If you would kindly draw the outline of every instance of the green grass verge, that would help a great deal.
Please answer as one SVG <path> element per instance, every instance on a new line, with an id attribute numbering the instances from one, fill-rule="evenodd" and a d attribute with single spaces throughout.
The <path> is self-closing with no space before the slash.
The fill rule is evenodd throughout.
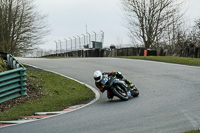
<path id="1" fill-rule="evenodd" d="M 86 86 L 69 79 L 61 76 L 60 75 L 48 72 L 38 72 L 26 71 L 27 75 L 28 74 L 27 78 L 31 78 L 35 79 L 31 81 L 36 82 L 39 87 L 44 95 L 46 95 L 41 98 L 36 100 L 32 100 L 16 106 L 10 109 L 5 112 L 0 112 L 0 121 L 4 121 L 17 119 L 21 116 L 27 116 L 32 115 L 36 112 L 57 111 L 63 110 L 65 108 L 72 105 L 80 103 L 82 101 L 86 101 L 90 100 L 95 97 L 94 93 L 88 88 Z"/>
<path id="2" fill-rule="evenodd" d="M 196 66 L 200 66 L 200 59 L 198 58 L 189 58 L 181 57 L 165 56 L 120 56 L 116 58 L 136 59 L 145 60 L 148 60 L 162 62 L 171 63 L 180 64 L 187 65 Z"/>
<path id="3" fill-rule="evenodd" d="M 200 133 L 200 130 L 194 130 L 185 132 L 183 133 Z"/>
<path id="4" fill-rule="evenodd" d="M 0 56 L 0 72 L 6 71 L 7 69 L 7 65 L 6 64 Z"/>

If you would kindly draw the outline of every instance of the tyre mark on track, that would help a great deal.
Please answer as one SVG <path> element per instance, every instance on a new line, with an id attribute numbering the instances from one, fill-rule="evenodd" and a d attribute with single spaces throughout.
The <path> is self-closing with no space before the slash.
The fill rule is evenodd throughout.
<path id="1" fill-rule="evenodd" d="M 189 111 L 190 110 L 180 108 L 180 110 L 188 120 L 189 120 L 193 127 L 197 128 L 199 125 L 197 121 L 196 122 L 195 118 L 200 119 L 200 117 L 193 114 Z M 193 117 L 192 118 L 192 116 L 193 116 Z"/>

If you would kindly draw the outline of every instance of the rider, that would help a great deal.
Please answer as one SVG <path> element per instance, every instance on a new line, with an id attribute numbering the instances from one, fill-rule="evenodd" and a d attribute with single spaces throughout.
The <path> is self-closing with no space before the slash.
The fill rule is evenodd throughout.
<path id="1" fill-rule="evenodd" d="M 114 77 L 116 76 L 117 78 L 122 80 L 126 82 L 126 84 L 127 84 L 131 87 L 133 87 L 133 84 L 129 81 L 123 77 L 121 72 L 106 72 L 102 73 L 102 72 L 98 70 L 94 72 L 94 76 L 95 84 L 97 87 L 102 93 L 106 90 L 107 90 L 107 95 L 108 99 L 112 99 L 114 96 L 110 91 L 109 93 L 109 89 L 105 88 L 107 87 L 106 84 L 103 83 L 103 77 L 107 77 L 108 78 L 110 76 L 114 76 Z"/>

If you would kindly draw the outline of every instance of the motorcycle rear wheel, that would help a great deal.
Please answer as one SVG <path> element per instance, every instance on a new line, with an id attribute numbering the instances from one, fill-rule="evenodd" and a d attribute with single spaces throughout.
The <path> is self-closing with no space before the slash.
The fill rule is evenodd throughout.
<path id="1" fill-rule="evenodd" d="M 131 90 L 132 92 L 132 96 L 134 97 L 138 97 L 139 96 L 139 92 L 137 88 L 135 86 L 133 90 Z"/>

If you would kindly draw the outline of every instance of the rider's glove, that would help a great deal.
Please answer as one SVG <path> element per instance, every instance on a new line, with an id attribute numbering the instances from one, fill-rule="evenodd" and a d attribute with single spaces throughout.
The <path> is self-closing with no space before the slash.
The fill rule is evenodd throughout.
<path id="1" fill-rule="evenodd" d="M 132 84 L 130 84 L 130 88 L 133 88 L 135 86 Z"/>

